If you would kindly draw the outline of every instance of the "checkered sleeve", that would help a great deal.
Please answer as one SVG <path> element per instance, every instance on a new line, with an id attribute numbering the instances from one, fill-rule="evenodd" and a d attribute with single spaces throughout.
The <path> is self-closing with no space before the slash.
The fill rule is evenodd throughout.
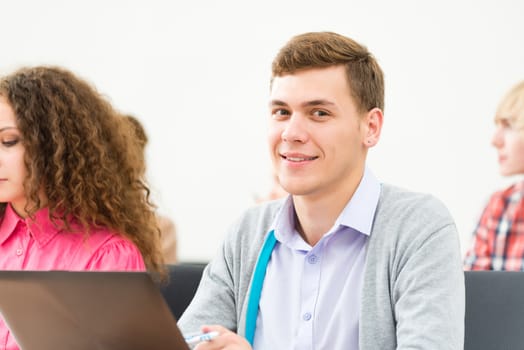
<path id="1" fill-rule="evenodd" d="M 492 228 L 497 216 L 498 203 L 497 197 L 493 196 L 483 211 L 473 235 L 472 243 L 466 254 L 464 265 L 464 270 L 492 270 L 492 250 L 494 233 Z"/>
<path id="2" fill-rule="evenodd" d="M 466 254 L 464 265 L 464 270 L 505 270 L 514 271 L 523 270 L 524 264 L 524 182 L 519 182 L 502 191 L 493 194 L 488 204 L 485 208 L 482 214 L 474 234 L 472 245 Z"/>

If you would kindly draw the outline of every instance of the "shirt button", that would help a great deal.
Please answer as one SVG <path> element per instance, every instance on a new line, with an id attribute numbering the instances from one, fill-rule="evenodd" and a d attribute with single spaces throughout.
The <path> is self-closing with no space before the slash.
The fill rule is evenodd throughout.
<path id="1" fill-rule="evenodd" d="M 310 320 L 312 316 L 311 313 L 307 312 L 305 313 L 304 313 L 302 318 L 303 318 L 304 321 L 308 321 Z"/>
<path id="2" fill-rule="evenodd" d="M 316 264 L 318 261 L 318 257 L 315 255 L 310 255 L 308 258 L 308 262 L 311 264 Z"/>
<path id="3" fill-rule="evenodd" d="M 19 249 L 16 250 L 16 255 L 18 256 L 22 255 L 23 251 L 20 247 Z"/>

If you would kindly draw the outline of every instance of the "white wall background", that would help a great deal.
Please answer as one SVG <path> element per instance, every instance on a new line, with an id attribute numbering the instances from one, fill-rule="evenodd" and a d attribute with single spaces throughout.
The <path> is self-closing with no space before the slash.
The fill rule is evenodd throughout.
<path id="1" fill-rule="evenodd" d="M 330 30 L 350 36 L 364 44 L 376 55 L 386 74 L 386 118 L 381 143 L 370 152 L 369 165 L 382 180 L 415 190 L 433 193 L 445 202 L 456 220 L 464 250 L 482 207 L 490 193 L 509 182 L 498 175 L 495 152 L 490 145 L 494 111 L 501 97 L 511 86 L 524 77 L 524 2 L 518 0 L 362 1 L 265 0 L 256 3 L 242 0 L 115 1 L 0 0 L 0 72 L 5 73 L 22 65 L 45 64 L 63 65 L 89 80 L 122 111 L 133 114 L 143 121 L 151 140 L 148 150 L 149 175 L 160 210 L 174 218 L 178 227 L 180 259 L 187 261 L 207 260 L 215 254 L 229 224 L 258 196 L 268 190 L 270 171 L 265 141 L 270 64 L 279 47 L 293 35 L 307 31 Z"/>

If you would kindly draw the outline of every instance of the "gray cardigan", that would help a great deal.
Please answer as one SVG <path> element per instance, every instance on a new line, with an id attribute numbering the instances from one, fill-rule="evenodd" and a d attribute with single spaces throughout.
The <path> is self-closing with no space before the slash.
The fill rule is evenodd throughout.
<path id="1" fill-rule="evenodd" d="M 383 184 L 367 249 L 359 325 L 359 349 L 364 350 L 412 349 L 463 349 L 465 300 L 464 281 L 458 235 L 454 222 L 445 206 L 432 196 L 410 192 L 388 185 Z M 231 228 L 217 257 L 207 266 L 195 297 L 178 324 L 184 333 L 197 332 L 202 324 L 221 324 L 241 335 L 245 334 L 246 311 L 252 275 L 261 246 L 282 203 L 278 200 L 259 205 L 248 210 Z"/>

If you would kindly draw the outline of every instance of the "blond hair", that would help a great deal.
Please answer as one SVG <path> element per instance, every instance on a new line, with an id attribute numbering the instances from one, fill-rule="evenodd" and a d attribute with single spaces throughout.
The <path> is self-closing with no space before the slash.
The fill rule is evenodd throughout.
<path id="1" fill-rule="evenodd" d="M 522 81 L 512 87 L 506 94 L 501 101 L 497 109 L 495 117 L 495 121 L 508 120 L 515 128 L 524 128 L 524 81 Z"/>

